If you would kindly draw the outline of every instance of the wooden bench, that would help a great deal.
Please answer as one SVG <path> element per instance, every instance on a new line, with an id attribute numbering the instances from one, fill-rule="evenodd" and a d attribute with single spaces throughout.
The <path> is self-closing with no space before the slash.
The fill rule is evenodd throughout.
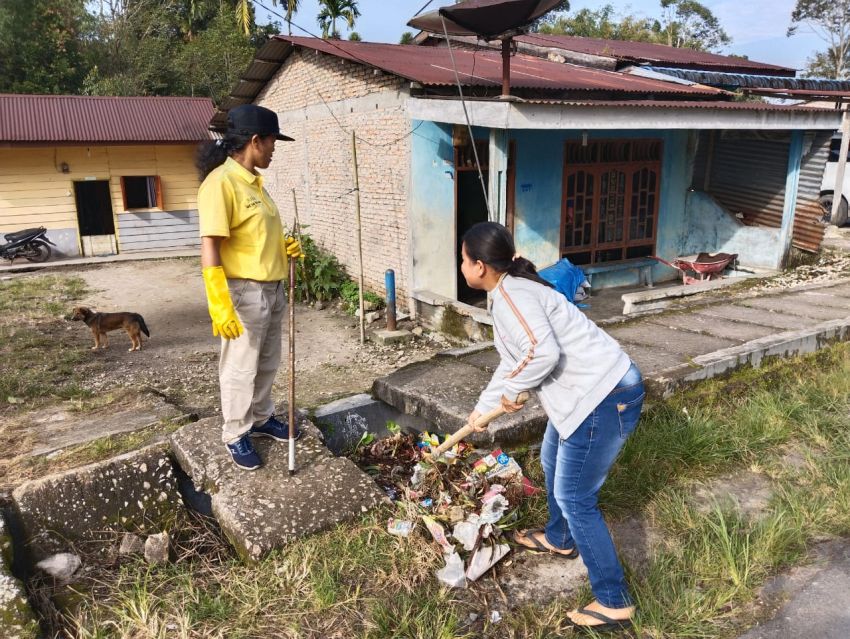
<path id="1" fill-rule="evenodd" d="M 652 270 L 652 266 L 657 264 L 656 260 L 649 258 L 637 258 L 624 260 L 604 262 L 588 265 L 580 265 L 580 266 L 592 288 L 592 278 L 594 274 L 623 271 L 628 270 L 638 270 L 639 281 L 649 288 L 653 287 Z"/>

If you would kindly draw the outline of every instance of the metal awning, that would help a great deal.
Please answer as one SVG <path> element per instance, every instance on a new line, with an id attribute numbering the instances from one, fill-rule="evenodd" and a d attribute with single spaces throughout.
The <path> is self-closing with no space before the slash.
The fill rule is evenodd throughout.
<path id="1" fill-rule="evenodd" d="M 706 101 L 577 101 L 533 100 L 518 102 L 473 99 L 465 101 L 472 126 L 500 129 L 587 130 L 686 129 L 691 130 L 734 129 L 745 130 L 836 130 L 841 123 L 841 113 L 833 109 L 754 103 Z M 412 119 L 465 125 L 463 109 L 460 101 L 455 98 L 409 98 L 408 113 Z"/>

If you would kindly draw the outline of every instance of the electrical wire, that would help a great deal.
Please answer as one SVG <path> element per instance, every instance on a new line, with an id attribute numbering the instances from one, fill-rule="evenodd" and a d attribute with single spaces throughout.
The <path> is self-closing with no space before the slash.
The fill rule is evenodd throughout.
<path id="1" fill-rule="evenodd" d="M 488 213 L 488 220 L 493 220 L 493 212 L 490 205 L 490 201 L 485 183 L 472 128 L 465 101 L 449 36 L 444 18 L 441 15 L 441 20 L 457 85 L 460 99 L 468 130 L 471 144 L 479 177 L 484 198 Z"/>

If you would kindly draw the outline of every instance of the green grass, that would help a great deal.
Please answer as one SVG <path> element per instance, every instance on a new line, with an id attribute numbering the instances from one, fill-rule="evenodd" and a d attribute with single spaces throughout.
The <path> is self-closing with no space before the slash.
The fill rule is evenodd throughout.
<path id="1" fill-rule="evenodd" d="M 649 409 L 613 471 L 604 492 L 603 507 L 613 520 L 622 515 L 642 516 L 656 534 L 647 563 L 626 568 L 640 610 L 633 636 L 644 638 L 735 638 L 760 613 L 756 604 L 759 587 L 773 574 L 804 561 L 814 540 L 828 536 L 850 536 L 850 400 L 846 386 L 850 375 L 850 345 L 841 344 L 804 358 L 770 364 L 695 387 Z M 405 637 L 547 638 L 572 635 L 565 622 L 567 610 L 591 600 L 589 588 L 543 604 L 526 604 L 511 611 L 488 576 L 466 592 L 441 589 L 432 574 L 443 562 L 421 526 L 406 540 L 388 535 L 384 527 L 393 510 L 384 507 L 355 522 L 298 542 L 253 566 L 244 566 L 217 535 L 185 533 L 197 547 L 184 550 L 173 565 L 151 568 L 140 562 L 123 565 L 117 574 L 106 576 L 68 623 L 69 635 L 82 638 L 235 637 L 362 637 L 370 639 Z M 731 502 L 699 504 L 693 496 L 693 483 L 744 468 L 757 469 L 774 490 L 765 512 L 745 517 Z M 516 525 L 542 522 L 546 513 L 541 495 L 520 507 Z M 543 483 L 536 451 L 525 449 L 514 452 L 535 484 Z M 487 619 L 488 610 L 500 610 L 504 620 L 492 625 Z M 470 611 L 481 616 L 471 625 L 467 622 Z"/>
<path id="2" fill-rule="evenodd" d="M 4 362 L 4 371 L 0 379 L 0 406 L 50 398 L 77 399 L 89 395 L 78 384 L 76 366 L 83 361 L 85 351 L 65 330 L 66 317 L 70 312 L 75 300 L 81 299 L 86 292 L 85 282 L 80 278 L 59 276 L 20 277 L 0 285 L 0 357 Z"/>

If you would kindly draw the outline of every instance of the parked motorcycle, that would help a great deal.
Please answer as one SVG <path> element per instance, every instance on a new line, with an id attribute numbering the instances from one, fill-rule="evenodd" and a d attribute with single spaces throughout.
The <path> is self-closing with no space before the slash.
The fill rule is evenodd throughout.
<path id="1" fill-rule="evenodd" d="M 0 245 L 0 259 L 7 259 L 12 261 L 16 258 L 22 257 L 31 262 L 45 262 L 50 258 L 52 251 L 50 245 L 56 246 L 46 235 L 46 227 L 37 227 L 3 235 L 7 243 Z"/>

